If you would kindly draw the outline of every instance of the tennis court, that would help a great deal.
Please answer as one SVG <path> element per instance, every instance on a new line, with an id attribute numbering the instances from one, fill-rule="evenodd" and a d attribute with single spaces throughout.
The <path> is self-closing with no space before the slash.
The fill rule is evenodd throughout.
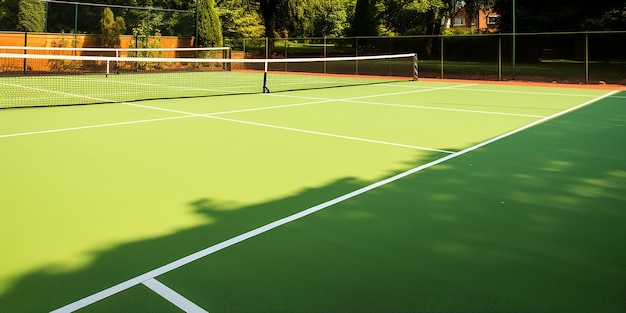
<path id="1" fill-rule="evenodd" d="M 0 312 L 204 312 L 623 312 L 626 308 L 626 161 L 626 93 L 621 90 L 422 80 L 418 81 L 373 81 L 364 85 L 282 92 L 169 99 L 89 105 L 0 110 L 0 227 L 2 262 L 0 273 Z"/>

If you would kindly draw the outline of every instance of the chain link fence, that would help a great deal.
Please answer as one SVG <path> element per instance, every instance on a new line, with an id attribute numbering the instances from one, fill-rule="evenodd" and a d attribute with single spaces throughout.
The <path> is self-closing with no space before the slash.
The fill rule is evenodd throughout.
<path id="1" fill-rule="evenodd" d="M 246 58 L 279 58 L 312 57 L 354 56 L 407 53 L 418 53 L 420 77 L 437 78 L 495 80 L 515 80 L 586 84 L 619 84 L 626 85 L 626 52 L 619 47 L 626 39 L 626 31 L 607 32 L 530 33 L 510 34 L 485 34 L 469 36 L 409 36 L 405 37 L 299 38 L 263 38 L 231 39 L 226 42 L 236 51 L 243 51 Z"/>
<path id="2" fill-rule="evenodd" d="M 302 38 L 254 38 L 225 40 L 225 45 L 232 47 L 235 56 L 239 58 L 283 58 L 361 56 L 388 54 L 417 53 L 419 58 L 419 76 L 426 78 L 472 79 L 501 81 L 515 80 L 580 84 L 617 84 L 626 85 L 626 53 L 621 47 L 621 43 L 626 42 L 626 31 L 605 32 L 535 33 L 507 34 L 489 34 L 469 36 L 429 36 L 332 38 L 328 37 Z M 0 46 L 41 46 L 96 47 L 95 35 L 71 34 L 0 32 Z M 193 47 L 193 37 L 163 37 L 158 38 L 162 47 Z M 122 36 L 122 47 L 130 47 L 134 36 Z M 272 69 L 290 71 L 284 63 L 282 69 Z M 319 72 L 326 72 L 328 68 L 320 67 Z"/>

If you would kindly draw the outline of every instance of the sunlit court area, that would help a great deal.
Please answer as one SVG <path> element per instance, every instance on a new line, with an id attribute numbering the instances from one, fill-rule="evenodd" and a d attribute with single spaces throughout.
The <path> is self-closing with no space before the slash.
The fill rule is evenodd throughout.
<path id="1" fill-rule="evenodd" d="M 273 38 L 263 33 L 268 10 L 263 1 L 197 1 L 193 4 L 108 4 L 36 0 L 24 12 L 45 12 L 45 18 L 11 28 L 6 13 L 13 3 L 0 2 L 0 313 L 53 312 L 392 312 L 626 312 L 626 63 L 613 46 L 626 36 L 617 6 L 600 4 L 568 32 L 551 32 L 548 24 L 540 35 L 528 30 L 533 3 L 518 4 L 523 27 L 513 25 L 515 1 L 497 1 L 474 12 L 470 1 L 452 1 L 429 11 L 410 1 L 325 1 L 277 1 Z M 225 34 L 215 41 L 206 33 L 216 7 Z M 439 34 L 414 35 L 429 28 L 418 24 L 432 17 L 423 12 L 438 12 Z M 22 31 L 25 26 L 41 20 L 45 29 Z M 372 21 L 363 11 L 363 3 L 370 3 Z M 373 24 L 376 34 L 357 33 Z M 464 20 L 475 14 L 475 26 Z M 18 24 L 30 18 L 21 12 Z M 404 21 L 412 13 L 420 19 Z"/>

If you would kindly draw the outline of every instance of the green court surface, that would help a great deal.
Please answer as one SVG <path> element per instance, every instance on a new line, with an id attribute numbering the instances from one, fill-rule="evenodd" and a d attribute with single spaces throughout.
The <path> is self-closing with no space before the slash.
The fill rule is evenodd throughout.
<path id="1" fill-rule="evenodd" d="M 622 312 L 626 311 L 626 92 L 604 90 L 418 81 L 311 90 L 92 105 L 0 110 L 0 312 L 252 312 Z"/>

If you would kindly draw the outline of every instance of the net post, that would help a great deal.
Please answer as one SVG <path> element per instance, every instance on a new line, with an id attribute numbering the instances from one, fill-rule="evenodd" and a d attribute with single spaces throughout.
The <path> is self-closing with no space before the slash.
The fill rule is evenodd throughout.
<path id="1" fill-rule="evenodd" d="M 227 47 L 227 48 L 224 52 L 225 55 L 223 57 L 224 59 L 228 59 L 228 60 L 232 59 L 232 47 Z M 225 70 L 228 71 L 232 71 L 232 62 L 226 62 L 225 65 Z"/>
<path id="2" fill-rule="evenodd" d="M 119 61 L 116 60 L 115 65 L 116 74 L 119 74 Z M 120 56 L 120 51 L 119 49 L 115 49 L 115 57 L 117 60 Z"/>
<path id="3" fill-rule="evenodd" d="M 418 81 L 418 73 L 419 75 L 418 66 L 418 56 L 416 52 L 413 57 L 413 77 L 412 81 Z"/>
<path id="4" fill-rule="evenodd" d="M 270 91 L 268 87 L 267 86 L 267 82 L 268 64 L 270 63 L 266 60 L 264 64 L 265 65 L 264 69 L 263 84 L 263 93 L 270 93 Z"/>
<path id="5" fill-rule="evenodd" d="M 110 72 L 110 60 L 107 59 L 106 62 L 106 72 L 105 77 L 109 77 L 108 76 Z"/>

